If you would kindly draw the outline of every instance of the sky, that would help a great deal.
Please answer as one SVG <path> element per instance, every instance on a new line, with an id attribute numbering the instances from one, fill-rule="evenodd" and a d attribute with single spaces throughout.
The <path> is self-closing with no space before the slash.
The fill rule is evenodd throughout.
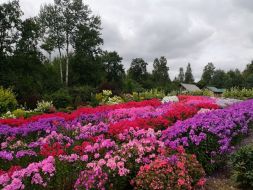
<path id="1" fill-rule="evenodd" d="M 209 62 L 213 62 L 217 69 L 221 69 L 228 70 L 238 68 L 242 71 L 253 58 L 253 29 L 252 25 L 253 17 L 253 0 L 123 0 L 86 0 L 85 2 L 89 5 L 94 14 L 100 16 L 102 21 L 102 36 L 104 40 L 103 49 L 111 51 L 117 51 L 123 59 L 124 68 L 128 69 L 132 59 L 140 57 L 149 63 L 148 70 L 152 70 L 152 64 L 155 57 L 166 56 L 170 69 L 169 73 L 172 80 L 179 72 L 179 67 L 186 67 L 189 61 L 191 64 L 194 76 L 196 80 L 200 80 L 204 66 Z M 21 7 L 26 17 L 35 16 L 39 11 L 41 4 L 54 2 L 51 0 L 20 0 Z M 6 0 L 0 0 L 0 3 L 8 1 Z"/>

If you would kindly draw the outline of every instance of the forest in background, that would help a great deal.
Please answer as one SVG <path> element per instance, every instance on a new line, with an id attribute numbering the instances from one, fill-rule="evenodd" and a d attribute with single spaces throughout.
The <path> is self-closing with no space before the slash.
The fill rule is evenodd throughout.
<path id="1" fill-rule="evenodd" d="M 116 94 L 136 92 L 140 92 L 148 89 L 162 89 L 167 93 L 178 89 L 180 82 L 191 83 L 195 83 L 201 88 L 208 85 L 214 86 L 218 88 L 244 87 L 249 88 L 253 88 L 253 62 L 249 63 L 243 72 L 238 69 L 227 71 L 216 69 L 213 63 L 208 63 L 205 67 L 200 81 L 194 81 L 190 62 L 186 68 L 180 68 L 178 76 L 174 79 L 170 79 L 169 72 L 169 64 L 166 57 L 154 58 L 153 69 L 150 73 L 147 70 L 148 63 L 142 58 L 133 58 L 129 69 L 125 71 L 122 61 L 123 58 L 115 51 L 112 52 L 102 49 L 103 41 L 101 34 L 102 30 L 100 17 L 93 14 L 88 5 L 84 4 L 82 0 L 55 0 L 53 4 L 46 4 L 42 6 L 38 15 L 30 18 L 22 19 L 23 13 L 20 7 L 18 0 L 13 0 L 7 3 L 0 4 L 0 86 L 7 88 L 12 88 L 15 93 L 20 104 L 25 104 L 29 107 L 33 108 L 38 100 L 45 99 L 65 99 L 73 102 L 77 98 L 84 102 L 89 101 L 92 93 L 100 92 L 104 89 L 112 90 Z"/>

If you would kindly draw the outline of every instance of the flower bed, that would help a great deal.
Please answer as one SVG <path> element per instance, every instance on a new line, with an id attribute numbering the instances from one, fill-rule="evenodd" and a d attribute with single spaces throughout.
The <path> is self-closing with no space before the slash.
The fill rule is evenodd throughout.
<path id="1" fill-rule="evenodd" d="M 203 186 L 205 182 L 205 173 L 200 163 L 204 163 L 201 156 L 203 152 L 201 148 L 204 141 L 208 147 L 208 154 L 212 155 L 213 160 L 217 161 L 218 155 L 225 155 L 231 148 L 233 137 L 247 132 L 248 124 L 253 117 L 252 108 L 252 101 L 243 102 L 226 109 L 213 111 L 219 107 L 214 99 L 206 97 L 181 97 L 179 102 L 173 102 L 162 104 L 157 100 L 152 100 L 135 103 L 134 102 L 109 106 L 102 106 L 95 108 L 82 108 L 70 114 L 57 113 L 34 117 L 17 126 L 6 123 L 0 126 L 0 189 L 22 189 L 26 188 L 33 189 L 160 189 L 168 188 L 177 189 L 191 189 Z M 196 129 L 188 123 L 199 121 L 203 125 L 196 125 Z M 213 143 L 208 144 L 209 132 Z M 203 112 L 203 108 L 209 112 L 197 114 L 199 112 Z M 223 123 L 228 127 L 222 128 Z M 157 180 L 151 178 L 155 175 Z M 231 117 L 231 121 L 226 120 Z M 209 163 L 210 159 L 205 161 Z"/>
<path id="2" fill-rule="evenodd" d="M 250 124 L 253 120 L 253 100 L 249 100 L 241 103 L 236 104 L 230 107 L 225 109 L 208 112 L 196 115 L 192 118 L 188 119 L 184 121 L 179 121 L 173 126 L 164 131 L 163 132 L 162 140 L 164 141 L 167 146 L 174 148 L 180 145 L 182 145 L 187 148 L 188 152 L 193 152 L 197 155 L 200 162 L 202 163 L 206 170 L 211 171 L 213 170 L 215 165 L 214 162 L 219 163 L 219 159 L 228 153 L 233 149 L 233 144 L 237 137 L 247 134 Z"/>

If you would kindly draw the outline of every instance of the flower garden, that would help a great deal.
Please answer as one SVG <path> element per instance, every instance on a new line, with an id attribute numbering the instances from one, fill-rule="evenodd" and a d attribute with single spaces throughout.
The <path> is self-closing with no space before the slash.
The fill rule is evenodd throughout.
<path id="1" fill-rule="evenodd" d="M 253 100 L 240 101 L 199 96 L 186 96 L 165 97 L 162 102 L 158 99 L 145 100 L 138 102 L 131 102 L 100 106 L 92 108 L 84 107 L 69 113 L 56 112 L 56 113 L 38 115 L 27 118 L 0 119 L 0 188 L 6 190 L 35 189 L 74 189 L 79 190 L 108 189 L 123 190 L 127 189 L 156 190 L 170 189 L 174 190 L 187 189 L 201 189 L 205 184 L 205 177 L 213 172 L 222 165 L 238 141 L 249 132 L 253 119 Z"/>

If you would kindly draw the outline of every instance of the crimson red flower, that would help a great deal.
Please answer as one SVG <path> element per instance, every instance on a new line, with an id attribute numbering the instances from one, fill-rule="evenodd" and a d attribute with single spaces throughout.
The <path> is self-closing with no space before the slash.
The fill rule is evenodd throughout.
<path id="1" fill-rule="evenodd" d="M 20 166 L 11 166 L 11 167 L 7 172 L 9 177 L 11 177 L 14 172 L 22 169 L 22 167 Z"/>
<path id="2" fill-rule="evenodd" d="M 46 157 L 51 156 L 57 156 L 66 154 L 64 150 L 64 148 L 60 143 L 56 142 L 51 145 L 47 144 L 46 144 L 41 147 L 40 153 L 41 155 Z"/>
<path id="3" fill-rule="evenodd" d="M 70 114 L 65 113 L 61 112 L 46 114 L 37 115 L 26 119 L 22 118 L 10 119 L 0 119 L 0 124 L 4 124 L 15 127 L 20 126 L 27 123 L 32 122 L 39 121 L 37 120 L 43 119 L 57 117 L 62 118 L 68 121 L 73 120 L 83 114 L 91 114 L 100 112 L 109 111 L 116 109 L 126 108 L 139 107 L 151 106 L 156 107 L 162 104 L 161 103 L 158 99 L 153 99 L 151 100 L 146 100 L 139 102 L 129 102 L 120 104 L 99 106 L 94 108 L 90 107 L 83 107 L 76 110 Z"/>

